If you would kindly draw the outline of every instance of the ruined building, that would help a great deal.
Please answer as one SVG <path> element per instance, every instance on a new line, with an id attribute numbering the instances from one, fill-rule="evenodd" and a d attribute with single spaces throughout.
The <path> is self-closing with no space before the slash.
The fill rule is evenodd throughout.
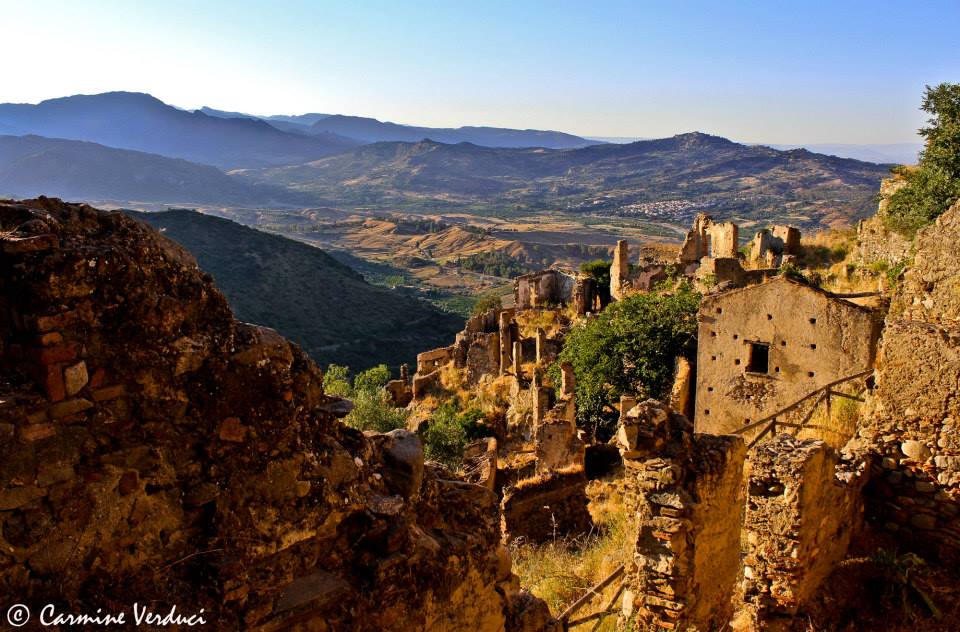
<path id="1" fill-rule="evenodd" d="M 677 257 L 677 262 L 685 266 L 692 264 L 697 264 L 704 258 L 737 258 L 739 246 L 739 235 L 738 226 L 732 222 L 716 223 L 708 215 L 701 213 L 696 218 L 682 245 Z"/>
<path id="2" fill-rule="evenodd" d="M 695 418 L 697 431 L 721 434 L 736 432 L 747 426 L 756 426 L 774 414 L 798 402 L 812 393 L 844 379 L 862 377 L 872 370 L 880 323 L 872 311 L 785 276 L 780 276 L 768 282 L 707 296 L 703 299 L 699 315 Z"/>
<path id="3" fill-rule="evenodd" d="M 542 630 L 554 626 L 544 604 L 521 591 L 501 539 L 496 495 L 425 461 L 418 437 L 406 431 L 367 436 L 340 423 L 333 413 L 339 402 L 323 393 L 321 372 L 301 351 L 273 331 L 234 320 L 225 299 L 187 253 L 152 229 L 122 215 L 43 198 L 29 202 L 0 204 L 0 514 L 0 592 L 33 607 L 48 603 L 67 604 L 79 612 L 118 612 L 136 601 L 160 611 L 201 612 L 214 629 L 301 630 Z"/>
<path id="4" fill-rule="evenodd" d="M 793 227 L 779 225 L 757 232 L 751 244 L 750 251 L 750 261 L 758 264 L 762 263 L 769 268 L 778 268 L 787 258 L 794 257 L 799 254 L 801 234 L 799 230 Z"/>

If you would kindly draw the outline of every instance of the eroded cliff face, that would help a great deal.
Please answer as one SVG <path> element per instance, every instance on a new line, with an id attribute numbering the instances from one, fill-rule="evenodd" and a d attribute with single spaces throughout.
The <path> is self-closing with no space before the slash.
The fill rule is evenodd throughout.
<path id="1" fill-rule="evenodd" d="M 299 349 L 271 330 L 235 321 L 224 298 L 190 255 L 152 229 L 119 214 L 42 198 L 22 203 L 0 203 L 0 593 L 30 606 L 55 602 L 63 612 L 119 611 L 150 602 L 157 611 L 199 612 L 217 629 L 404 630 L 540 630 L 551 626 L 544 604 L 521 592 L 500 539 L 498 509 L 495 494 L 425 463 L 418 437 L 405 431 L 367 436 L 336 421 L 335 400 L 323 394 L 321 372 Z"/>

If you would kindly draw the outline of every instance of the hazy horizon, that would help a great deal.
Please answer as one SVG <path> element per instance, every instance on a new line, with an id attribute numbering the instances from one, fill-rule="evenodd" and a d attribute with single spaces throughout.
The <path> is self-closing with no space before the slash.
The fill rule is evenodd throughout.
<path id="1" fill-rule="evenodd" d="M 770 144 L 893 144 L 918 142 L 916 131 L 926 120 L 919 107 L 924 86 L 960 77 L 960 56 L 951 31 L 960 18 L 960 4 L 936 1 L 913 7 L 891 2 L 802 3 L 784 7 L 744 1 L 719 7 L 704 2 L 670 6 L 625 2 L 589 6 L 576 3 L 494 2 L 479 6 L 373 2 L 358 6 L 334 3 L 289 2 L 280 10 L 246 2 L 167 3 L 130 10 L 122 3 L 100 0 L 77 5 L 51 0 L 5 6 L 8 43 L 31 53 L 9 67 L 0 90 L 0 102 L 35 103 L 49 98 L 114 91 L 145 92 L 183 109 L 207 107 L 259 115 L 317 112 L 362 116 L 411 125 L 438 127 L 483 126 L 556 130 L 588 137 L 664 137 L 695 130 L 730 138 Z"/>

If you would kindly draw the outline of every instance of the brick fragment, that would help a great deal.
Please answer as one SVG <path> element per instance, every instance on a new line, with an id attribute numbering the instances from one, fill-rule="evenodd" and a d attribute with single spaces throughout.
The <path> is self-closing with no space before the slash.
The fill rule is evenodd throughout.
<path id="1" fill-rule="evenodd" d="M 19 430 L 19 436 L 22 442 L 32 442 L 47 438 L 56 434 L 56 428 L 51 424 L 45 423 L 21 426 Z"/>
<path id="2" fill-rule="evenodd" d="M 76 357 L 76 351 L 75 346 L 71 344 L 46 347 L 35 348 L 30 351 L 30 358 L 39 364 L 46 365 L 62 362 L 68 362 L 72 360 Z"/>
<path id="3" fill-rule="evenodd" d="M 115 399 L 123 395 L 125 390 L 123 385 L 115 385 L 96 390 L 92 394 L 93 400 L 97 402 L 105 401 Z"/>
<path id="4" fill-rule="evenodd" d="M 76 398 L 56 404 L 50 407 L 49 412 L 51 418 L 56 419 L 65 417 L 76 414 L 93 407 L 93 403 L 86 399 L 80 398 Z"/>
<path id="5" fill-rule="evenodd" d="M 60 365 L 56 364 L 46 366 L 41 369 L 40 377 L 44 391 L 51 402 L 59 402 L 65 399 L 66 395 L 66 390 Z"/>
<path id="6" fill-rule="evenodd" d="M 93 373 L 90 379 L 89 384 L 92 389 L 98 389 L 104 384 L 106 375 L 105 374 L 105 370 L 102 368 L 97 368 Z"/>

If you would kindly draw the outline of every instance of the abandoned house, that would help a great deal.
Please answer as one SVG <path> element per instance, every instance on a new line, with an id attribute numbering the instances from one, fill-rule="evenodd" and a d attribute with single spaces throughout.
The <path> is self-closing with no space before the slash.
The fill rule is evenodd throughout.
<path id="1" fill-rule="evenodd" d="M 700 307 L 695 422 L 696 431 L 717 434 L 733 433 L 767 418 L 813 393 L 841 380 L 864 373 L 872 368 L 880 324 L 873 311 L 800 282 L 781 276 L 767 282 L 705 297 Z"/>

